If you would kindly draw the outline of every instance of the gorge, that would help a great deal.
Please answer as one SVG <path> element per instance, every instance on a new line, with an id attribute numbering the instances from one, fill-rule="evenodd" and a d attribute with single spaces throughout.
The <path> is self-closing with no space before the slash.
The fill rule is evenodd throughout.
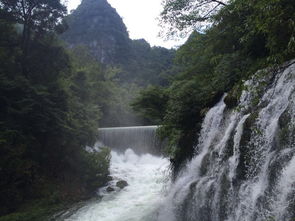
<path id="1" fill-rule="evenodd" d="M 0 0 L 0 217 L 0 221 L 293 221 L 295 216 L 295 0 L 163 0 L 159 21 L 167 37 L 188 36 L 187 40 L 180 48 L 170 49 L 150 45 L 145 39 L 131 39 L 122 18 L 107 0 L 82 0 L 77 9 L 68 14 L 63 0 Z M 125 0 L 131 11 L 133 4 Z"/>

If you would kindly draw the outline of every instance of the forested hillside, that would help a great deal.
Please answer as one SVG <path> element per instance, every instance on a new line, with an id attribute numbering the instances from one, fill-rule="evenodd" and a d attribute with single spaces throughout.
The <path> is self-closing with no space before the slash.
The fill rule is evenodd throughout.
<path id="1" fill-rule="evenodd" d="M 32 0 L 20 1 L 0 0 L 0 99 L 1 103 L 0 116 L 0 206 L 0 220 L 41 220 L 46 216 L 71 203 L 90 197 L 97 188 L 108 182 L 110 151 L 107 147 L 91 153 L 85 150 L 86 146 L 93 146 L 97 138 L 97 129 L 102 126 L 110 126 L 129 125 L 133 123 L 142 123 L 142 119 L 134 115 L 129 104 L 139 89 L 150 84 L 166 85 L 168 80 L 166 68 L 171 66 L 175 51 L 159 47 L 152 47 L 144 40 L 130 40 L 125 26 L 116 11 L 105 1 L 84 0 L 79 8 L 71 15 L 66 17 L 66 7 L 57 0 L 44 0 L 36 2 Z M 60 38 L 60 34 L 67 41 L 66 45 Z"/>
<path id="2" fill-rule="evenodd" d="M 156 120 L 162 126 L 159 133 L 170 141 L 167 152 L 177 170 L 182 163 L 194 155 L 194 147 L 198 137 L 194 135 L 199 133 L 202 120 L 207 110 L 219 101 L 224 92 L 229 93 L 225 100 L 229 107 L 234 108 L 243 89 L 243 81 L 247 79 L 259 69 L 280 64 L 295 57 L 295 2 L 291 0 L 265 0 L 256 1 L 246 0 L 224 1 L 189 1 L 167 0 L 162 13 L 162 22 L 169 25 L 169 34 L 185 32 L 192 29 L 202 30 L 200 32 L 194 31 L 186 43 L 176 51 L 176 62 L 180 70 L 172 82 L 168 87 L 156 88 L 149 88 L 143 91 L 133 104 L 134 108 L 145 116 Z M 204 23 L 208 26 L 204 30 Z"/>
<path id="3" fill-rule="evenodd" d="M 96 154 L 90 154 L 84 150 L 86 145 L 93 145 L 96 140 L 98 122 L 101 117 L 101 108 L 109 98 L 111 93 L 107 93 L 114 84 L 107 77 L 107 73 L 102 71 L 101 66 L 95 62 L 85 53 L 79 52 L 79 57 L 70 51 L 66 51 L 56 36 L 57 31 L 62 29 L 64 24 L 60 23 L 67 9 L 57 1 L 43 1 L 37 4 L 27 0 L 21 7 L 19 1 L 2 1 L 0 3 L 0 27 L 1 31 L 0 42 L 0 99 L 1 103 L 0 116 L 0 191 L 0 216 L 19 210 L 27 212 L 12 215 L 3 220 L 40 220 L 42 215 L 46 215 L 49 210 L 44 208 L 56 209 L 61 205 L 91 196 L 94 190 L 107 182 L 109 158 L 109 149 L 104 149 Z"/>

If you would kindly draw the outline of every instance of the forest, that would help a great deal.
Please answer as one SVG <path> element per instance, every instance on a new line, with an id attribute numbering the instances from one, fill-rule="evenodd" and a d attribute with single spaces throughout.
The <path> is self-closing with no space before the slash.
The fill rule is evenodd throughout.
<path id="1" fill-rule="evenodd" d="M 106 101 L 100 99 L 111 86 L 100 66 L 89 59 L 87 52 L 81 53 L 79 58 L 74 56 L 72 52 L 65 49 L 57 38 L 57 33 L 63 30 L 63 24 L 59 21 L 66 13 L 66 8 L 58 1 L 43 1 L 36 4 L 32 1 L 26 1 L 26 5 L 20 6 L 20 1 L 1 1 L 1 72 L 1 139 L 1 183 L 0 212 L 2 216 L 17 210 L 28 203 L 37 207 L 43 204 L 42 199 L 49 199 L 50 205 L 56 205 L 62 202 L 78 200 L 89 196 L 97 186 L 103 185 L 106 181 L 108 173 L 109 150 L 106 149 L 97 154 L 90 154 L 83 149 L 87 145 L 93 145 L 96 139 L 96 133 L 101 112 L 99 106 Z M 17 214 L 7 220 L 31 220 L 38 219 L 33 212 L 27 217 Z M 44 211 L 36 211 L 38 216 L 43 215 Z"/>
<path id="2" fill-rule="evenodd" d="M 91 153 L 84 147 L 93 147 L 97 139 L 97 128 L 112 126 L 161 125 L 157 132 L 162 139 L 168 141 L 163 151 L 165 156 L 169 157 L 175 178 L 184 164 L 194 156 L 194 150 L 206 113 L 227 93 L 224 101 L 229 108 L 236 108 L 246 80 L 250 79 L 256 71 L 269 67 L 276 67 L 295 57 L 295 0 L 232 0 L 228 1 L 190 0 L 165 0 L 160 21 L 166 34 L 171 37 L 189 35 L 187 42 L 177 49 L 167 49 L 160 47 L 152 47 L 143 39 L 131 40 L 122 19 L 105 1 L 101 1 L 94 7 L 89 7 L 95 0 L 86 0 L 69 16 L 66 7 L 58 0 L 0 0 L 0 178 L 0 221 L 39 221 L 82 200 L 89 199 L 98 188 L 109 182 L 111 151 L 108 147 L 101 148 L 99 152 Z M 96 11 L 102 11 L 99 22 L 95 23 L 93 17 Z M 110 35 L 114 41 L 110 42 Z"/>

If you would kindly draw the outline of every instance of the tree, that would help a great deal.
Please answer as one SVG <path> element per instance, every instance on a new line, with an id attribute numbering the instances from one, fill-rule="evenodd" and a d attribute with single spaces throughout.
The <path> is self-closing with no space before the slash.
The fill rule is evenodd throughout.
<path id="1" fill-rule="evenodd" d="M 77 64 L 68 51 L 64 49 L 52 34 L 46 34 L 40 39 L 32 40 L 26 63 L 28 76 L 24 76 L 21 68 L 22 64 L 21 36 L 16 34 L 15 24 L 0 18 L 0 105 L 0 178 L 0 216 L 13 212 L 19 208 L 23 203 L 29 204 L 34 200 L 42 201 L 45 197 L 48 204 L 74 200 L 87 196 L 99 187 L 107 182 L 109 159 L 109 151 L 105 150 L 92 154 L 86 152 L 83 147 L 93 145 L 96 139 L 98 124 L 98 120 L 101 115 L 97 100 L 108 95 L 102 94 L 106 87 L 103 73 L 98 64 L 93 65 L 89 58 L 83 58 L 80 50 Z M 22 220 L 33 220 L 27 219 L 20 215 Z M 34 220 L 44 220 L 39 217 Z"/>
<path id="2" fill-rule="evenodd" d="M 178 35 L 185 36 L 193 30 L 199 29 L 203 29 L 210 24 L 210 19 L 223 7 L 227 5 L 228 0 L 163 0 L 164 9 L 161 13 L 161 18 L 160 23 L 164 29 L 169 29 L 164 31 L 170 33 L 167 35 L 173 36 Z"/>
<path id="3" fill-rule="evenodd" d="M 27 55 L 30 41 L 33 33 L 36 39 L 40 38 L 42 34 L 53 31 L 61 24 L 61 20 L 67 11 L 65 5 L 61 4 L 60 0 L 0 0 L 0 8 L 2 12 L 1 14 L 6 16 L 6 19 L 8 19 L 12 22 L 22 24 L 22 49 L 25 58 Z"/>
<path id="4" fill-rule="evenodd" d="M 160 124 L 163 120 L 165 113 L 166 108 L 168 99 L 169 99 L 168 95 L 164 88 L 157 86 L 150 86 L 143 90 L 142 90 L 138 96 L 134 100 L 132 104 L 131 104 L 133 109 L 143 116 L 148 119 L 154 124 Z"/>

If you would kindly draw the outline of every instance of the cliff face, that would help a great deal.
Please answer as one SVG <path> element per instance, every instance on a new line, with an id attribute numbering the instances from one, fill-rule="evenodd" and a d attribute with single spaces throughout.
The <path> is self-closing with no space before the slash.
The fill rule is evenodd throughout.
<path id="1" fill-rule="evenodd" d="M 123 64 L 127 62 L 123 57 L 128 58 L 131 52 L 131 41 L 128 34 L 127 29 L 121 18 L 114 8 L 105 0 L 83 0 L 79 7 L 70 15 L 68 16 L 67 21 L 69 28 L 61 37 L 68 43 L 71 48 L 79 45 L 83 45 L 87 46 L 98 61 L 104 64 Z"/>

